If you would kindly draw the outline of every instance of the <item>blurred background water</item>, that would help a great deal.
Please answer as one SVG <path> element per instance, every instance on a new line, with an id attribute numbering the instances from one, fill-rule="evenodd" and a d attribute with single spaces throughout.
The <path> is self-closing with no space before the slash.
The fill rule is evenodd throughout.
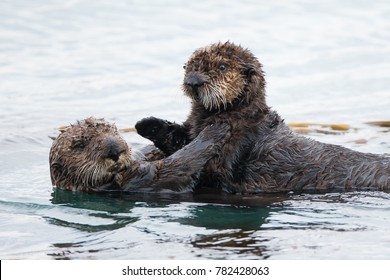
<path id="1" fill-rule="evenodd" d="M 51 141 L 48 136 L 56 136 L 58 127 L 92 115 L 115 122 L 119 128 L 132 127 L 138 119 L 151 115 L 180 122 L 186 119 L 191 103 L 180 91 L 183 72 L 182 66 L 195 49 L 214 42 L 230 40 L 250 49 L 262 62 L 266 74 L 268 103 L 282 115 L 286 122 L 341 123 L 350 125 L 351 129 L 342 133 L 321 133 L 313 130 L 308 136 L 324 142 L 339 144 L 365 152 L 390 153 L 390 128 L 367 125 L 369 121 L 390 121 L 390 1 L 298 1 L 181 1 L 35 0 L 1 0 L 0 8 L 0 259 L 187 259 L 204 258 L 249 259 L 258 258 L 281 259 L 390 259 L 390 195 L 386 193 L 360 193 L 290 196 L 253 207 L 212 202 L 134 201 L 116 197 L 69 193 L 52 189 L 49 176 L 48 157 Z M 145 145 L 147 141 L 132 132 L 124 135 L 132 145 Z"/>

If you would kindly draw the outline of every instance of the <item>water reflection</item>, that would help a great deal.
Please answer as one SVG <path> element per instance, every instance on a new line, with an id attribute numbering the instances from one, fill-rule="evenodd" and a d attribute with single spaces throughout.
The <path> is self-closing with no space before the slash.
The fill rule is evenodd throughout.
<path id="1" fill-rule="evenodd" d="M 61 211 L 55 213 L 44 217 L 47 222 L 58 227 L 64 227 L 74 229 L 78 231 L 90 233 L 96 232 L 111 231 L 126 227 L 129 224 L 136 222 L 139 218 L 130 215 L 131 210 L 135 205 L 135 203 L 100 195 L 77 193 L 56 189 L 55 189 L 52 194 L 51 202 L 56 205 L 61 205 Z"/>
<path id="2" fill-rule="evenodd" d="M 79 192 L 75 192 L 67 191 L 56 188 L 54 188 L 52 193 L 51 204 L 58 204 L 69 207 L 76 208 L 94 210 L 99 211 L 103 211 L 114 214 L 124 212 L 129 212 L 134 206 L 136 202 L 127 201 L 119 198 L 119 196 L 115 194 L 105 193 L 107 194 L 92 194 Z"/>
<path id="3" fill-rule="evenodd" d="M 271 211 L 270 208 L 258 208 L 240 207 L 216 205 L 202 205 L 200 206 L 191 207 L 191 208 L 187 217 L 172 220 L 184 225 L 188 225 L 210 229 L 216 229 L 220 230 L 231 229 L 252 230 L 258 230 L 265 221 Z M 271 210 L 275 212 L 275 209 Z"/>
<path id="4" fill-rule="evenodd" d="M 49 223 L 58 227 L 64 227 L 83 234 L 83 241 L 73 242 L 59 242 L 51 244 L 53 249 L 48 255 L 56 259 L 70 259 L 79 258 L 92 250 L 96 254 L 101 255 L 106 248 L 107 233 L 111 233 L 109 238 L 115 245 L 113 250 L 123 251 L 118 240 L 111 236 L 123 236 L 123 232 L 131 231 L 133 235 L 127 235 L 126 239 L 134 241 L 126 243 L 130 252 L 138 245 L 144 243 L 135 236 L 141 236 L 154 243 L 175 243 L 188 244 L 197 249 L 192 257 L 203 257 L 214 251 L 212 258 L 220 258 L 233 257 L 237 254 L 245 255 L 249 258 L 265 258 L 265 246 L 261 243 L 266 240 L 257 233 L 269 217 L 270 213 L 280 211 L 282 201 L 286 200 L 287 196 L 273 197 L 253 197 L 226 195 L 222 195 L 215 193 L 207 194 L 199 192 L 193 195 L 142 195 L 144 202 L 140 202 L 140 194 L 136 195 L 126 194 L 109 196 L 94 194 L 77 193 L 55 189 L 52 194 L 52 204 L 61 206 L 62 212 L 44 219 Z"/>
<path id="5" fill-rule="evenodd" d="M 227 259 L 240 257 L 240 258 L 251 259 L 267 259 L 271 253 L 267 249 L 266 243 L 270 239 L 258 236 L 258 231 L 253 230 L 249 231 L 241 230 L 225 232 L 212 235 L 197 237 L 191 244 L 195 247 L 204 250 L 200 250 L 201 256 L 206 257 Z"/>
<path id="6" fill-rule="evenodd" d="M 185 218 L 177 219 L 180 223 L 194 226 L 203 227 L 210 229 L 218 229 L 217 233 L 209 234 L 199 234 L 191 241 L 191 245 L 198 249 L 199 256 L 211 258 L 222 258 L 226 259 L 239 257 L 252 259 L 264 258 L 268 258 L 267 250 L 265 242 L 270 239 L 261 236 L 261 227 L 266 222 L 269 217 L 270 213 L 279 211 L 282 208 L 272 208 L 268 207 L 264 208 L 236 207 L 231 206 L 219 207 L 212 205 L 206 205 L 208 206 L 192 208 L 192 216 Z"/>
<path id="7" fill-rule="evenodd" d="M 120 194 L 116 193 L 110 194 L 95 194 L 77 193 L 54 188 L 51 201 L 55 205 L 79 209 L 84 211 L 80 211 L 81 214 L 100 219 L 109 219 L 115 222 L 108 224 L 91 225 L 81 224 L 74 220 L 70 222 L 54 217 L 45 217 L 49 222 L 58 226 L 66 226 L 85 231 L 97 231 L 109 229 L 115 229 L 137 221 L 138 219 L 134 214 L 136 208 L 146 208 L 150 209 L 155 208 L 159 209 L 161 216 L 169 222 L 177 222 L 183 225 L 188 225 L 210 229 L 233 229 L 254 230 L 259 228 L 264 222 L 270 211 L 270 206 L 274 204 L 273 211 L 275 211 L 275 203 L 280 203 L 289 197 L 285 195 L 275 196 L 255 196 L 233 195 L 223 193 L 219 193 L 214 190 L 210 193 L 198 192 L 194 194 L 160 194 L 130 193 Z M 172 216 L 169 210 L 175 207 L 179 207 L 186 208 L 186 216 Z M 146 212 L 150 211 L 145 209 Z"/>
<path id="8" fill-rule="evenodd" d="M 296 196 L 279 198 L 227 196 L 220 194 L 198 194 L 182 197 L 129 195 L 111 197 L 51 190 L 47 158 L 51 143 L 46 135 L 56 135 L 58 126 L 92 115 L 116 122 L 119 128 L 133 126 L 139 119 L 151 115 L 180 122 L 186 118 L 190 103 L 179 90 L 182 79 L 182 66 L 194 49 L 219 40 L 231 40 L 251 49 L 264 65 L 267 81 L 267 101 L 287 122 L 346 123 L 353 129 L 338 135 L 311 130 L 307 136 L 325 142 L 343 145 L 363 152 L 390 153 L 389 127 L 367 125 L 366 122 L 389 121 L 389 2 L 355 1 L 331 1 L 324 5 L 314 5 L 307 1 L 253 1 L 222 5 L 215 1 L 182 2 L 174 0 L 168 5 L 155 1 L 98 0 L 32 1 L 2 1 L 0 12 L 0 63 L 1 67 L 0 116 L 2 123 L 0 130 L 0 235 L 0 258 L 136 259 L 253 258 L 315 259 L 322 258 L 390 258 L 389 233 L 389 194 L 343 194 L 338 197 L 320 196 Z M 125 135 L 131 143 L 144 141 L 133 132 Z"/>

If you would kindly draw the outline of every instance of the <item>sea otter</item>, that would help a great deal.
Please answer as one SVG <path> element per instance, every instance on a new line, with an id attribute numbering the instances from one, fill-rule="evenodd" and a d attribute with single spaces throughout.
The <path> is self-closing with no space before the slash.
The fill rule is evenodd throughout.
<path id="1" fill-rule="evenodd" d="M 220 155 L 208 162 L 201 177 L 201 185 L 218 187 L 230 193 L 248 194 L 252 193 L 301 192 L 340 192 L 354 190 L 390 190 L 390 157 L 384 155 L 366 154 L 354 151 L 340 146 L 321 143 L 296 134 L 290 130 L 278 114 L 267 106 L 265 99 L 265 79 L 260 62 L 249 50 L 230 42 L 213 44 L 195 51 L 184 66 L 185 72 L 182 88 L 184 92 L 192 100 L 192 108 L 187 120 L 181 125 L 152 117 L 141 120 L 135 125 L 139 134 L 153 141 L 155 145 L 167 154 L 172 153 L 189 143 L 201 132 L 210 121 L 222 121 L 231 125 L 231 138 L 223 147 Z"/>
<path id="2" fill-rule="evenodd" d="M 119 133 L 115 125 L 103 120 L 91 117 L 64 128 L 52 144 L 49 157 L 51 179 L 53 186 L 67 190 L 87 192 L 119 191 L 134 192 L 162 192 L 167 191 L 182 192 L 191 191 L 197 183 L 201 171 L 207 162 L 216 155 L 229 136 L 229 125 L 221 123 L 215 123 L 207 125 L 204 130 L 188 145 L 165 159 L 163 154 L 157 150 L 148 148 L 145 154 L 133 152 Z"/>

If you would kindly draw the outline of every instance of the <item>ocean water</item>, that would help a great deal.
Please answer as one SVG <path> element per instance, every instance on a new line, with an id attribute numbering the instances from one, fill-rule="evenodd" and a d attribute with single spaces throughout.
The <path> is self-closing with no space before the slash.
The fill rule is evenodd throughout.
<path id="1" fill-rule="evenodd" d="M 92 115 L 115 122 L 119 128 L 133 127 L 137 120 L 151 115 L 180 122 L 186 119 L 191 104 L 180 89 L 183 73 L 182 66 L 195 49 L 214 42 L 230 40 L 250 49 L 264 65 L 267 82 L 267 101 L 287 122 L 334 123 L 347 124 L 351 129 L 342 132 L 316 126 L 306 132 L 308 137 L 365 152 L 390 153 L 390 128 L 366 124 L 375 121 L 390 121 L 390 1 L 384 1 L 269 1 L 180 1 L 36 0 L 1 0 L 0 8 L 0 259 L 390 259 L 390 193 L 355 193 L 316 195 L 291 195 L 283 197 L 246 197 L 229 200 L 179 200 L 172 198 L 142 200 L 67 192 L 53 189 L 50 182 L 48 157 L 52 136 L 56 136 L 58 127 Z M 140 146 L 150 143 L 134 133 L 125 133 L 125 137 L 131 145 Z"/>

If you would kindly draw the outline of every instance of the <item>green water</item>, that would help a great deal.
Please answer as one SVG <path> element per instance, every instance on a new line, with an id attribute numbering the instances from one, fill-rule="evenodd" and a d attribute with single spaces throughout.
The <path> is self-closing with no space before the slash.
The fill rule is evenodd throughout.
<path id="1" fill-rule="evenodd" d="M 352 126 L 348 132 L 326 134 L 314 131 L 306 136 L 325 142 L 337 144 L 365 152 L 390 153 L 390 128 L 366 125 L 370 121 L 390 121 L 390 93 L 390 3 L 386 1 L 328 1 L 324 3 L 309 1 L 249 1 L 235 2 L 197 1 L 184 4 L 180 1 L 133 1 L 81 0 L 48 1 L 4 0 L 0 4 L 0 259 L 305 259 L 389 259 L 390 195 L 386 193 L 359 193 L 273 197 L 197 196 L 132 197 L 128 196 L 110 197 L 53 190 L 49 177 L 48 157 L 52 136 L 56 136 L 58 127 L 92 115 L 115 122 L 119 128 L 133 127 L 137 120 L 152 115 L 178 122 L 185 120 L 191 105 L 180 89 L 183 73 L 182 67 L 194 49 L 218 41 L 230 40 L 249 48 L 263 63 L 267 81 L 267 102 L 288 122 L 343 123 Z M 134 133 L 126 133 L 125 138 L 135 149 L 149 143 Z"/>

